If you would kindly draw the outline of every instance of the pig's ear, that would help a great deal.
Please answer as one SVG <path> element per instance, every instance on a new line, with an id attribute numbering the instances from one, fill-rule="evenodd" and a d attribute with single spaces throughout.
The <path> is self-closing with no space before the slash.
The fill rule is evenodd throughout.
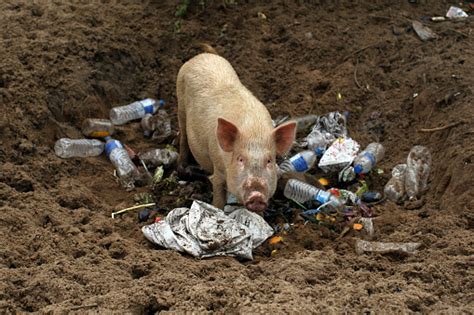
<path id="1" fill-rule="evenodd" d="M 296 122 L 291 121 L 278 126 L 273 132 L 273 136 L 275 141 L 276 147 L 276 152 L 278 155 L 282 155 L 286 153 L 291 147 L 294 141 L 296 132 Z"/>
<path id="2" fill-rule="evenodd" d="M 223 151 L 228 152 L 233 151 L 234 144 L 237 138 L 239 131 L 235 125 L 228 121 L 222 118 L 218 118 L 217 137 L 219 144 Z"/>

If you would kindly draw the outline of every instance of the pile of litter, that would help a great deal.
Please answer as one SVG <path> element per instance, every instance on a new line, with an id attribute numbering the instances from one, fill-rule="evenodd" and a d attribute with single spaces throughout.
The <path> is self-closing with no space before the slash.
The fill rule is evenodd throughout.
<path id="1" fill-rule="evenodd" d="M 278 174 L 280 178 L 296 173 L 304 173 L 315 178 L 321 185 L 317 187 L 297 179 L 288 179 L 282 194 L 294 204 L 285 203 L 279 210 L 279 214 L 296 209 L 305 221 L 328 226 L 341 233 L 341 237 L 351 229 L 365 231 L 370 238 L 374 235 L 373 212 L 372 206 L 383 202 L 387 199 L 397 203 L 418 200 L 427 191 L 431 160 L 430 150 L 422 146 L 414 146 L 408 155 L 406 163 L 397 165 L 392 170 L 393 177 L 387 182 L 383 192 L 369 190 L 371 179 L 385 173 L 378 167 L 386 152 L 381 143 L 372 142 L 362 150 L 360 144 L 349 136 L 347 128 L 348 112 L 331 112 L 321 116 L 311 115 L 296 118 L 299 134 L 308 132 L 303 138 L 297 139 L 294 148 L 301 151 L 279 163 Z M 261 244 L 275 232 L 285 234 L 290 230 L 291 224 L 270 226 L 262 217 L 239 206 L 218 209 L 202 201 L 195 200 L 190 208 L 180 207 L 170 211 L 163 220 L 158 214 L 163 211 L 152 198 L 146 197 L 140 205 L 114 212 L 111 217 L 140 207 L 139 220 L 147 223 L 151 217 L 154 223 L 143 226 L 142 230 L 147 239 L 156 244 L 201 258 L 219 255 L 226 255 L 252 259 L 252 250 Z M 88 119 L 84 121 L 82 131 L 88 139 L 59 139 L 55 146 L 55 153 L 61 158 L 98 156 L 104 152 L 115 167 L 119 181 L 126 190 L 133 190 L 136 184 L 143 185 L 159 182 L 167 182 L 171 178 L 163 179 L 164 167 L 170 168 L 177 160 L 178 154 L 174 148 L 155 149 L 138 154 L 112 137 L 117 126 L 140 118 L 145 137 L 160 143 L 176 136 L 166 112 L 160 108 L 165 104 L 163 100 L 145 99 L 128 105 L 111 108 L 110 119 Z M 380 252 L 400 250 L 403 246 L 363 243 L 358 242 L 358 252 L 376 251 Z M 267 209 L 264 219 L 271 220 L 273 209 Z M 285 121 L 287 117 L 274 122 L 275 127 Z M 279 235 L 270 242 L 279 243 L 282 239 Z M 155 169 L 153 177 L 148 169 Z"/>

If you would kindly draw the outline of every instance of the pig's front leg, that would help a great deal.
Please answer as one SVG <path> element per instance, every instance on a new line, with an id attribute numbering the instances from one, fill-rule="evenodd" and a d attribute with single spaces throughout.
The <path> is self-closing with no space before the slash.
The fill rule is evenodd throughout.
<path id="1" fill-rule="evenodd" d="M 215 172 L 212 176 L 209 177 L 213 187 L 213 205 L 219 209 L 223 209 L 225 205 L 226 201 L 226 200 L 225 177 L 220 174 Z"/>

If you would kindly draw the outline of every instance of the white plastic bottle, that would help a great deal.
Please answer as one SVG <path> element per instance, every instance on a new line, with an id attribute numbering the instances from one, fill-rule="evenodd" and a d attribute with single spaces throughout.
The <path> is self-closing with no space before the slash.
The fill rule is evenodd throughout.
<path id="1" fill-rule="evenodd" d="M 92 139 L 76 139 L 62 138 L 57 141 L 54 146 L 55 154 L 61 158 L 82 157 L 99 156 L 104 150 L 104 143 L 98 140 Z"/>
<path id="2" fill-rule="evenodd" d="M 134 182 L 139 173 L 137 168 L 130 158 L 129 154 L 123 146 L 120 141 L 108 137 L 107 142 L 105 146 L 105 151 L 107 156 L 112 163 L 115 167 L 117 171 L 118 176 L 122 182 L 124 186 L 129 187 L 133 187 Z"/>
<path id="3" fill-rule="evenodd" d="M 134 102 L 128 105 L 123 106 L 115 107 L 111 109 L 109 115 L 111 120 L 114 125 L 121 125 L 133 120 L 138 119 L 144 117 L 147 113 L 154 114 L 159 108 L 163 106 L 165 102 L 163 100 L 159 100 L 159 101 L 149 98 L 143 100 Z"/>
<path id="4" fill-rule="evenodd" d="M 295 179 L 290 179 L 287 183 L 284 190 L 284 195 L 285 197 L 296 201 L 302 203 L 313 199 L 323 204 L 328 204 L 337 209 L 341 209 L 344 205 L 340 199 L 333 195 L 329 192 L 325 191 L 306 183 Z"/>
<path id="5" fill-rule="evenodd" d="M 366 174 L 372 170 L 375 166 L 384 156 L 385 150 L 382 144 L 378 143 L 370 143 L 354 160 L 353 164 L 354 166 L 354 172 L 357 174 Z"/>
<path id="6" fill-rule="evenodd" d="M 310 150 L 306 150 L 295 155 L 289 159 L 282 162 L 279 166 L 279 174 L 290 172 L 305 172 L 312 168 L 316 162 L 317 156 L 315 152 Z"/>

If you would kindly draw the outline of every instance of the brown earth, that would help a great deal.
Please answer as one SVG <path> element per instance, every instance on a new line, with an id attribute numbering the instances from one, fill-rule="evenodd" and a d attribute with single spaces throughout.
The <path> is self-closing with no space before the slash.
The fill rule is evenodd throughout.
<path id="1" fill-rule="evenodd" d="M 450 5 L 460 1 L 418 1 L 418 5 L 403 1 L 261 1 L 253 5 L 245 1 L 202 1 L 191 4 L 183 18 L 175 16 L 178 1 L 60 0 L 30 1 L 6 0 L 1 2 L 0 99 L 0 313 L 31 312 L 116 312 L 151 313 L 162 311 L 213 311 L 230 313 L 345 312 L 433 312 L 474 313 L 473 243 L 474 197 L 473 60 L 472 20 L 425 23 L 439 36 L 435 41 L 421 42 L 411 28 L 411 21 L 426 16 L 444 15 Z M 201 260 L 155 247 L 144 239 L 135 212 L 111 219 L 110 212 L 132 205 L 135 192 L 125 192 L 115 181 L 111 164 L 105 158 L 59 159 L 51 149 L 60 137 L 79 138 L 82 119 L 93 117 L 107 118 L 109 109 L 146 97 L 166 98 L 168 112 L 175 113 L 175 78 L 180 65 L 199 51 L 192 46 L 199 41 L 210 43 L 233 64 L 244 83 L 267 105 L 273 117 L 346 110 L 351 113 L 348 126 L 351 136 L 365 146 L 371 141 L 381 141 L 386 148 L 386 157 L 380 164 L 386 182 L 393 166 L 404 161 L 412 145 L 426 145 L 433 154 L 429 191 L 421 208 L 412 210 L 387 202 L 374 206 L 376 241 L 421 242 L 423 247 L 413 256 L 354 253 L 355 231 L 339 240 L 337 234 L 310 223 L 298 226 L 287 236 L 284 247 L 272 258 L 258 252 L 253 262 L 242 262 L 230 257 Z M 142 137 L 138 121 L 119 128 L 117 137 L 138 151 L 157 146 Z M 419 132 L 419 128 L 433 128 L 460 122 L 456 126 L 433 132 Z M 145 186 L 139 192 L 150 191 Z"/>

